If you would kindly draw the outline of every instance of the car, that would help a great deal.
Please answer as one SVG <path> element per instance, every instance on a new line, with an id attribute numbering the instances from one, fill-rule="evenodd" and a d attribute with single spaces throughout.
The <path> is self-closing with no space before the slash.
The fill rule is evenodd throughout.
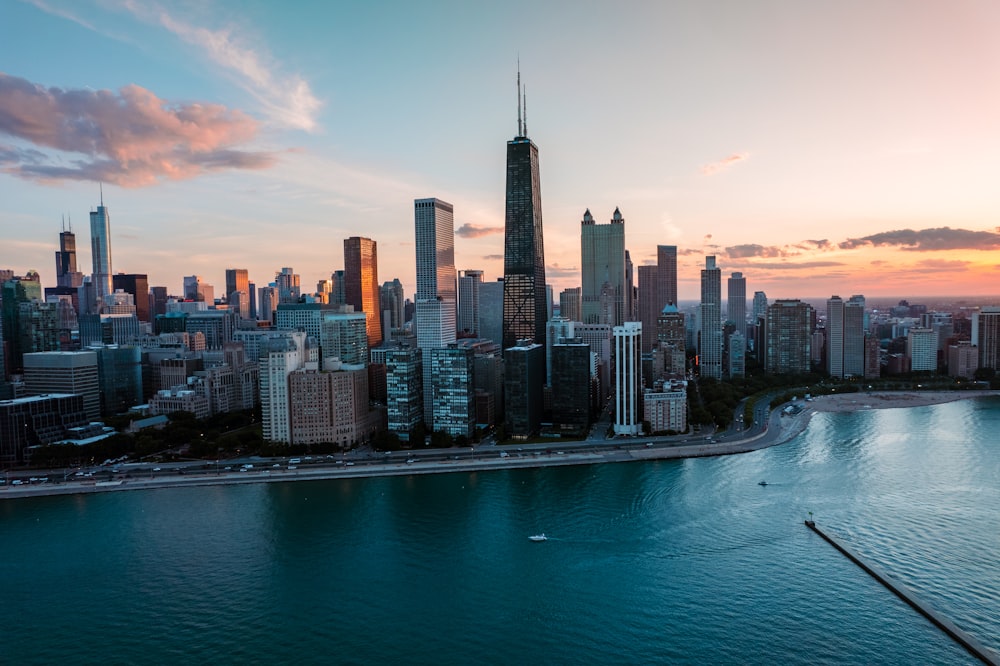
<path id="1" fill-rule="evenodd" d="M 356 464 L 353 462 L 348 462 L 347 461 L 346 466 L 353 466 Z"/>
<path id="2" fill-rule="evenodd" d="M 278 463 L 276 463 L 272 465 L 272 468 L 280 468 L 281 465 Z"/>
<path id="3" fill-rule="evenodd" d="M 406 460 L 406 463 L 409 464 L 415 463 L 416 461 L 414 458 L 410 458 Z"/>
<path id="4" fill-rule="evenodd" d="M 296 470 L 297 468 L 297 467 L 293 465 L 290 465 L 286 468 L 289 470 Z"/>
<path id="5" fill-rule="evenodd" d="M 155 467 L 151 470 L 154 472 L 158 472 L 161 471 L 161 468 L 159 467 Z"/>
<path id="6" fill-rule="evenodd" d="M 502 458 L 506 458 L 510 456 L 509 455 L 506 451 L 500 451 L 499 455 L 501 459 Z"/>
<path id="7" fill-rule="evenodd" d="M 230 471 L 232 470 L 232 466 L 225 466 L 224 469 L 226 471 Z"/>

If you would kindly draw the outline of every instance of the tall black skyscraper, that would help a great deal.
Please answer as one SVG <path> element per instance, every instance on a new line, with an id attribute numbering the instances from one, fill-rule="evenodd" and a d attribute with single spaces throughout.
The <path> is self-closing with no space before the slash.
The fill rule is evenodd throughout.
<path id="1" fill-rule="evenodd" d="M 66 230 L 65 225 L 60 235 L 60 249 L 55 253 L 57 286 L 62 287 L 77 288 L 83 283 L 83 275 L 77 269 L 76 245 L 75 236 L 71 228 Z"/>
<path id="2" fill-rule="evenodd" d="M 503 348 L 515 346 L 518 340 L 527 339 L 544 345 L 547 310 L 538 153 L 538 147 L 527 137 L 526 114 L 518 71 L 518 135 L 507 144 L 503 317 Z"/>

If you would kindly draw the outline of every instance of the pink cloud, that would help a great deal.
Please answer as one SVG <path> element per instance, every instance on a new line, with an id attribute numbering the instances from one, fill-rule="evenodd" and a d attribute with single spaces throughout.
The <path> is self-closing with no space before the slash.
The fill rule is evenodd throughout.
<path id="1" fill-rule="evenodd" d="M 465 238 L 477 238 L 494 234 L 499 234 L 504 232 L 504 227 L 484 227 L 466 223 L 455 230 L 455 235 Z"/>
<path id="2" fill-rule="evenodd" d="M 230 169 L 258 169 L 270 166 L 276 161 L 271 153 L 237 149 L 256 137 L 258 123 L 244 113 L 216 104 L 171 104 L 140 86 L 128 85 L 118 91 L 48 88 L 0 72 L 0 133 L 31 144 L 30 148 L 0 145 L 0 170 L 28 179 L 44 181 L 75 180 L 100 180 L 128 187 L 147 186 L 165 179 L 187 179 L 209 172 Z"/>
<path id="3" fill-rule="evenodd" d="M 726 170 L 739 163 L 748 159 L 750 155 L 746 152 L 735 153 L 721 160 L 701 166 L 701 171 L 702 175 L 711 176 Z"/>

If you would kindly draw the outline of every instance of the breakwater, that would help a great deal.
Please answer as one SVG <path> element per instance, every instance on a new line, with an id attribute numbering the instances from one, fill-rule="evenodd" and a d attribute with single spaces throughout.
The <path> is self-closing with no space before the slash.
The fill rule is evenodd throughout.
<path id="1" fill-rule="evenodd" d="M 804 524 L 853 562 L 949 636 L 974 656 L 990 666 L 998 666 L 997 655 L 987 648 L 917 597 L 911 590 L 901 583 L 890 578 L 887 573 L 865 559 L 839 539 L 819 528 L 813 520 L 806 520 Z"/>

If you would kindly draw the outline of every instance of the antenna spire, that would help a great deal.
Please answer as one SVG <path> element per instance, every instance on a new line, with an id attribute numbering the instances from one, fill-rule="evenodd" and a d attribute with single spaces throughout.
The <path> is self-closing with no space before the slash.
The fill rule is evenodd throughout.
<path id="1" fill-rule="evenodd" d="M 66 223 L 65 214 L 63 214 L 62 217 L 62 232 L 65 232 L 66 230 Z"/>
<path id="2" fill-rule="evenodd" d="M 522 92 L 520 76 L 519 56 L 518 55 L 517 66 L 517 90 L 518 98 L 517 102 L 518 124 L 518 138 L 524 135 L 523 131 L 522 112 Z"/>
<path id="3" fill-rule="evenodd" d="M 524 118 L 523 122 L 524 126 L 523 125 L 524 136 L 527 137 L 528 135 L 527 123 L 526 112 L 526 85 L 523 89 L 523 98 L 522 102 L 523 106 L 523 118 Z"/>
<path id="4" fill-rule="evenodd" d="M 103 200 L 103 182 L 99 183 L 100 191 L 100 204 L 103 208 L 104 205 Z"/>

